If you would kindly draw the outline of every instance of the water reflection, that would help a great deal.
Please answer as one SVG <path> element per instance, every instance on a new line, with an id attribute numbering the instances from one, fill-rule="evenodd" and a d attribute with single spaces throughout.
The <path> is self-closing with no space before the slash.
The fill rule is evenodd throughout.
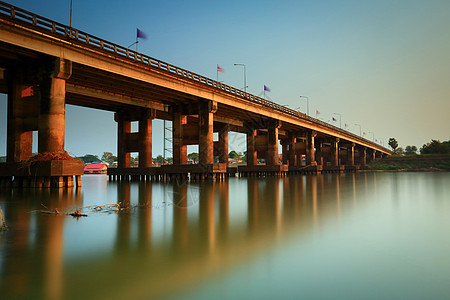
<path id="1" fill-rule="evenodd" d="M 88 211 L 89 217 L 77 220 L 66 216 L 28 213 L 44 206 L 51 210 L 57 208 L 61 211 L 82 207 L 84 202 L 92 203 L 94 199 L 85 199 L 80 190 L 44 191 L 1 191 L 0 198 L 6 220 L 11 229 L 0 235 L 0 293 L 9 297 L 44 299 L 77 298 L 81 295 L 88 299 L 154 298 L 179 295 L 186 290 L 200 286 L 212 278 L 228 272 L 273 247 L 291 239 L 314 234 L 330 222 L 342 222 L 350 212 L 361 208 L 368 202 L 366 198 L 382 188 L 389 181 L 377 179 L 378 174 L 330 174 L 314 176 L 292 176 L 280 178 L 262 178 L 231 179 L 220 182 L 192 182 L 152 183 L 116 182 L 108 183 L 108 189 L 115 188 L 117 197 L 106 196 L 96 200 L 98 205 L 111 204 L 111 198 L 123 208 L 116 213 Z M 77 246 L 92 249 L 84 254 L 76 255 L 69 250 Z M 101 238 L 111 236 L 111 243 Z"/>

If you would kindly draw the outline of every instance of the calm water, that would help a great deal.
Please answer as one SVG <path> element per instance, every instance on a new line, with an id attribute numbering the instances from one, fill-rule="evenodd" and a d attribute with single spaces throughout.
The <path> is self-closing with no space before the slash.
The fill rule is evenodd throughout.
<path id="1" fill-rule="evenodd" d="M 450 173 L 359 173 L 338 175 L 300 176 L 260 179 L 230 179 L 224 182 L 160 183 L 108 183 L 106 176 L 84 175 L 81 191 L 0 190 L 0 203 L 10 230 L 0 233 L 0 299 L 194 299 L 306 299 L 450 299 Z M 37 210 L 71 211 L 82 208 L 88 217 L 75 218 L 71 216 L 53 215 L 31 212 Z M 123 209 L 117 212 L 112 205 L 95 210 L 93 206 L 120 203 Z"/>

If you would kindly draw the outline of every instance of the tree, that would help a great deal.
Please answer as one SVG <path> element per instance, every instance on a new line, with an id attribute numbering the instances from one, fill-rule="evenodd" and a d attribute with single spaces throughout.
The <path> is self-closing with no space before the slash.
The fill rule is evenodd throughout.
<path id="1" fill-rule="evenodd" d="M 103 152 L 102 158 L 101 159 L 102 161 L 110 164 L 116 161 L 117 161 L 117 157 L 115 156 L 110 152 Z"/>
<path id="2" fill-rule="evenodd" d="M 199 155 L 198 153 L 194 152 L 187 155 L 187 157 L 188 159 L 193 161 L 195 163 L 198 161 Z"/>
<path id="3" fill-rule="evenodd" d="M 239 155 L 236 151 L 232 150 L 234 151 L 230 151 L 228 156 L 230 157 L 228 158 L 235 159 L 233 158 L 238 158 Z"/>
<path id="4" fill-rule="evenodd" d="M 394 150 L 394 154 L 399 155 L 403 155 L 404 153 L 404 152 L 403 148 L 399 147 Z"/>
<path id="5" fill-rule="evenodd" d="M 442 143 L 438 140 L 432 140 L 432 141 L 428 143 L 423 145 L 419 152 L 422 154 L 441 154 L 450 153 L 450 141 L 444 142 Z"/>
<path id="6" fill-rule="evenodd" d="M 398 143 L 395 138 L 390 138 L 388 142 L 388 144 L 392 149 L 395 153 L 395 149 L 398 147 Z"/>
<path id="7" fill-rule="evenodd" d="M 165 160 L 163 156 L 162 155 L 158 155 L 154 160 L 156 162 L 160 164 L 164 164 L 165 162 Z"/>
<path id="8" fill-rule="evenodd" d="M 405 147 L 405 154 L 408 155 L 412 155 L 416 154 L 417 150 L 417 147 L 415 146 L 411 146 L 409 145 Z"/>
<path id="9" fill-rule="evenodd" d="M 79 157 L 77 158 L 83 160 L 84 163 L 90 163 L 97 162 L 101 161 L 97 155 L 87 154 L 85 156 Z"/>

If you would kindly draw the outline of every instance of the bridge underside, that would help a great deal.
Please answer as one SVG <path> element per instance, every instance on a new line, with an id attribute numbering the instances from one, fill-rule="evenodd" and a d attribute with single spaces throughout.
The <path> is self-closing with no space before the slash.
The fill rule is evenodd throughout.
<path id="1" fill-rule="evenodd" d="M 38 131 L 38 153 L 64 153 L 65 117 L 65 104 L 69 104 L 115 112 L 114 118 L 118 125 L 118 169 L 108 171 L 112 179 L 146 178 L 158 180 L 172 178 L 220 178 L 234 174 L 263 176 L 282 175 L 289 173 L 312 173 L 354 171 L 365 166 L 367 162 L 388 154 L 384 148 L 352 134 L 305 116 L 300 118 L 245 99 L 214 88 L 190 81 L 182 76 L 150 67 L 143 67 L 134 62 L 120 60 L 115 57 L 73 44 L 55 44 L 50 36 L 46 42 L 34 33 L 27 32 L 23 39 L 28 38 L 31 44 L 35 39 L 47 46 L 42 51 L 0 40 L 0 92 L 8 94 L 7 165 L 0 166 L 0 186 L 10 186 L 14 177 L 24 185 L 45 186 L 54 181 L 54 186 L 73 186 L 72 174 L 78 180 L 83 171 L 82 163 L 60 165 L 58 170 L 50 168 L 37 182 L 29 185 L 31 173 L 24 173 L 21 166 L 32 157 L 32 131 Z M 155 169 L 152 164 L 152 119 L 162 119 L 171 121 L 173 130 L 173 165 Z M 244 133 L 246 137 L 247 165 L 237 168 L 228 168 L 228 135 L 230 131 Z M 187 145 L 199 145 L 199 165 L 187 165 Z M 0 23 L 0 32 L 12 40 L 16 29 Z M 139 152 L 139 169 L 130 168 L 130 152 Z M 131 124 L 134 120 L 139 122 L 139 131 L 131 133 Z M 218 133 L 219 141 L 213 142 L 213 133 Z M 58 49 L 62 56 L 50 55 Z"/>

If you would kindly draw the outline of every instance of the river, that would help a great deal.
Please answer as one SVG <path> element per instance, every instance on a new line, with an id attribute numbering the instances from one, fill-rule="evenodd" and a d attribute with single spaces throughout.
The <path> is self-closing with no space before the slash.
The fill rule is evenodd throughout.
<path id="1" fill-rule="evenodd" d="M 333 174 L 283 177 L 279 178 L 231 178 L 222 182 L 121 183 L 108 181 L 105 175 L 83 175 L 81 189 L 57 190 L 0 190 L 0 206 L 3 210 L 8 230 L 0 232 L 0 299 L 301 299 L 450 299 L 450 172 L 384 173 Z M 74 217 L 62 214 L 78 209 L 88 216 Z"/>

